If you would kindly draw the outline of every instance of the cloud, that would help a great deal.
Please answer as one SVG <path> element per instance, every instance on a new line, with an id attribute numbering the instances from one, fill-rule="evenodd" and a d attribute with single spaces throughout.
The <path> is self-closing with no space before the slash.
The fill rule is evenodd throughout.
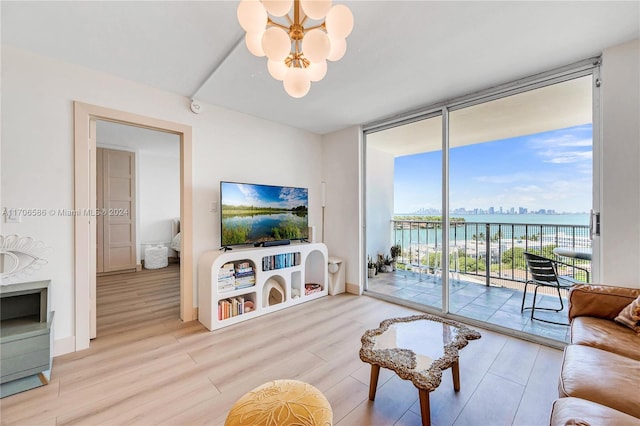
<path id="1" fill-rule="evenodd" d="M 544 157 L 549 158 L 544 162 L 555 164 L 563 164 L 576 163 L 588 161 L 590 162 L 592 159 L 592 151 L 573 151 L 557 152 L 550 151 L 543 153 L 539 153 Z"/>
<path id="2" fill-rule="evenodd" d="M 530 147 L 534 149 L 542 149 L 572 147 L 592 147 L 592 138 L 579 137 L 573 133 L 568 134 L 556 135 L 550 135 L 547 137 L 533 137 L 529 139 Z"/>
<path id="3" fill-rule="evenodd" d="M 300 189 L 296 188 L 287 187 L 283 187 L 280 192 L 279 199 L 286 201 L 303 200 L 305 197 L 304 191 Z"/>
<path id="4" fill-rule="evenodd" d="M 527 181 L 531 180 L 531 175 L 524 173 L 514 173 L 516 174 L 495 175 L 475 176 L 472 180 L 484 183 L 501 184 L 505 184 L 518 182 Z"/>
<path id="5" fill-rule="evenodd" d="M 530 146 L 538 156 L 542 157 L 544 162 L 552 164 L 566 164 L 588 162 L 592 161 L 592 138 L 579 137 L 574 131 L 573 133 L 558 135 L 550 135 L 547 137 L 535 137 L 530 140 Z"/>
<path id="6" fill-rule="evenodd" d="M 244 197 L 244 202 L 258 202 L 259 198 L 258 193 L 253 186 L 249 185 L 242 184 L 238 184 L 237 186 L 239 191 L 241 192 Z"/>

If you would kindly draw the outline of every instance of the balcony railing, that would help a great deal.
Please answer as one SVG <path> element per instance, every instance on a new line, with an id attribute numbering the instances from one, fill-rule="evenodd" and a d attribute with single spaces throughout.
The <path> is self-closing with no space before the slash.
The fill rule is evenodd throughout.
<path id="1" fill-rule="evenodd" d="M 508 280 L 514 282 L 525 282 L 528 278 L 523 252 L 527 251 L 551 258 L 557 258 L 552 251 L 557 247 L 576 249 L 590 249 L 589 227 L 581 225 L 520 224 L 508 223 L 451 222 L 449 241 L 449 268 L 451 272 L 482 277 L 486 285 L 499 285 L 500 280 Z M 401 254 L 397 260 L 400 268 L 435 273 L 442 270 L 442 222 L 435 221 L 392 220 L 392 242 L 401 246 Z M 562 275 L 570 275 L 582 281 L 589 281 L 589 274 L 582 269 L 591 270 L 591 260 L 561 258 L 570 265 L 557 272 Z"/>

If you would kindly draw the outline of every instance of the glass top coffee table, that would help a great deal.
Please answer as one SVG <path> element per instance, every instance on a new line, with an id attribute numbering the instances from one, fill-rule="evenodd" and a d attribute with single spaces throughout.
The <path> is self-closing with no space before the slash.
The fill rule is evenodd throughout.
<path id="1" fill-rule="evenodd" d="M 454 321 L 432 315 L 425 314 L 399 318 L 388 319 L 381 322 L 379 328 L 366 331 L 362 337 L 362 347 L 360 351 L 361 360 L 371 364 L 371 373 L 369 398 L 372 402 L 375 397 L 380 367 L 392 370 L 402 379 L 409 380 L 418 388 L 422 421 L 422 425 L 430 425 L 429 393 L 440 385 L 443 370 L 452 368 L 454 391 L 460 391 L 459 364 L 459 356 L 458 351 L 466 346 L 469 340 L 480 339 L 480 333 Z"/>

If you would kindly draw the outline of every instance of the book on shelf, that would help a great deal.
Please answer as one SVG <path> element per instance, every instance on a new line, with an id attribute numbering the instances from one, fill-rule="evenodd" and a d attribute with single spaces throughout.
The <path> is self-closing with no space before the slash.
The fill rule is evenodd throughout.
<path id="1" fill-rule="evenodd" d="M 244 297 L 240 296 L 239 296 L 235 298 L 237 300 L 238 306 L 238 315 L 240 315 L 244 314 Z"/>
<path id="2" fill-rule="evenodd" d="M 255 276 L 255 273 L 252 269 L 251 271 L 243 272 L 236 272 L 235 277 L 237 278 L 235 279 L 246 277 L 250 277 Z"/>
<path id="3" fill-rule="evenodd" d="M 236 270 L 241 269 L 252 268 L 251 263 L 248 261 L 244 261 L 242 262 L 238 262 L 234 264 L 234 267 Z"/>
<path id="4" fill-rule="evenodd" d="M 300 265 L 301 254 L 298 252 L 294 253 L 286 253 L 263 257 L 262 262 L 262 267 L 263 271 L 286 268 Z"/>
<path id="5" fill-rule="evenodd" d="M 252 275 L 240 277 L 236 277 L 235 279 L 235 283 L 254 282 L 254 284 L 256 279 L 255 275 L 252 274 Z"/>
<path id="6" fill-rule="evenodd" d="M 218 302 L 218 319 L 223 320 L 238 316 L 244 314 L 246 310 L 246 302 L 244 296 L 234 297 L 225 299 Z"/>
<path id="7" fill-rule="evenodd" d="M 242 284 L 234 286 L 234 290 L 238 290 L 246 288 L 249 288 L 255 286 L 255 283 L 245 283 L 247 284 Z"/>
<path id="8" fill-rule="evenodd" d="M 227 284 L 223 286 L 218 285 L 218 292 L 221 293 L 233 291 L 236 288 L 234 283 L 230 283 L 232 284 Z"/>

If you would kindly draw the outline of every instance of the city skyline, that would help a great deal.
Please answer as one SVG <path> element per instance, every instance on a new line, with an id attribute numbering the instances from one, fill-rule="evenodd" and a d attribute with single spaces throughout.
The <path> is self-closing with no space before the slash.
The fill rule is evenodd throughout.
<path id="1" fill-rule="evenodd" d="M 463 209 L 471 213 L 478 209 L 487 211 L 492 207 L 499 215 L 499 208 L 508 209 L 526 208 L 529 213 L 551 210 L 557 213 L 577 213 L 588 212 L 592 205 L 592 124 L 586 124 L 563 129 L 458 147 L 450 149 L 450 212 Z M 394 171 L 394 211 L 398 213 L 410 213 L 441 210 L 441 151 L 396 157 Z"/>
<path id="2" fill-rule="evenodd" d="M 520 206 L 516 207 L 511 207 L 507 208 L 501 207 L 489 207 L 488 209 L 474 208 L 470 209 L 464 208 L 451 209 L 449 214 L 470 215 L 525 215 L 536 214 L 540 215 L 577 214 L 587 214 L 590 212 L 582 211 L 557 211 L 553 209 L 547 209 L 529 210 L 528 208 Z M 410 215 L 414 214 L 419 215 L 441 215 L 441 209 L 429 208 L 431 209 L 422 209 L 412 212 L 396 212 L 396 214 L 404 215 Z"/>

